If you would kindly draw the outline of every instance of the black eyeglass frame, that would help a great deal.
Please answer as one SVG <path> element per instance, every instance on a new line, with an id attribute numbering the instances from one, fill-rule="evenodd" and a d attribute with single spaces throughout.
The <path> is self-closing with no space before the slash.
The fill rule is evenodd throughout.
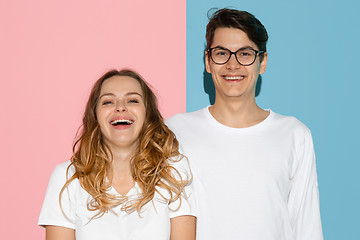
<path id="1" fill-rule="evenodd" d="M 249 66 L 253 64 L 255 62 L 258 55 L 263 53 L 267 51 L 260 51 L 250 48 L 241 48 L 234 52 L 226 48 L 218 47 L 215 47 L 207 49 L 208 54 L 209 52 L 210 57 L 213 62 L 214 63 L 219 65 L 223 65 L 227 63 L 230 59 L 233 54 L 234 54 L 236 60 L 240 65 L 245 66 Z M 242 50 L 250 50 L 255 52 L 255 56 L 254 61 L 249 64 L 244 64 L 240 63 L 240 62 L 237 57 L 236 53 Z M 220 49 L 229 51 L 230 53 L 229 57 L 227 61 L 223 63 L 218 63 L 213 60 L 212 55 L 212 50 L 215 49 Z"/>

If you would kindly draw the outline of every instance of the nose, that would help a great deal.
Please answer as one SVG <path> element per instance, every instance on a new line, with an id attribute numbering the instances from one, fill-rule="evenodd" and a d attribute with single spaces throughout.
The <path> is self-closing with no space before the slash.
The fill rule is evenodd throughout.
<path id="1" fill-rule="evenodd" d="M 236 69 L 240 68 L 241 65 L 240 65 L 236 59 L 235 54 L 231 54 L 229 61 L 226 64 L 226 68 L 231 69 Z"/>
<path id="2" fill-rule="evenodd" d="M 127 110 L 126 105 L 124 103 L 120 102 L 118 104 L 117 102 L 116 108 L 116 112 L 126 112 Z"/>

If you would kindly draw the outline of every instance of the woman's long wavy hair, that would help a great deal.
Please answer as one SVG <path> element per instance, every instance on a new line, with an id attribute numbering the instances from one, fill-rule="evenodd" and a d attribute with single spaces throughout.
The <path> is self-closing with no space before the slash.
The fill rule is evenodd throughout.
<path id="1" fill-rule="evenodd" d="M 120 71 L 112 70 L 104 74 L 94 85 L 88 100 L 83 118 L 83 123 L 77 135 L 76 140 L 73 146 L 73 155 L 71 159 L 71 163 L 67 170 L 67 177 L 71 166 L 75 168 L 75 173 L 68 179 L 62 189 L 59 198 L 61 207 L 61 197 L 64 191 L 74 179 L 78 179 L 82 188 L 90 194 L 92 198 L 87 204 L 87 208 L 91 211 L 95 211 L 94 219 L 100 217 L 105 213 L 109 211 L 113 212 L 114 207 L 121 205 L 121 210 L 130 213 L 137 210 L 140 215 L 142 207 L 147 203 L 152 200 L 157 191 L 169 204 L 180 198 L 185 186 L 191 178 L 183 179 L 178 171 L 172 167 L 170 159 L 181 159 L 178 149 L 178 143 L 173 132 L 164 124 L 163 119 L 158 109 L 156 97 L 144 79 L 137 73 L 131 70 L 124 69 Z M 130 161 L 132 176 L 141 189 L 142 195 L 134 200 L 130 200 L 125 196 L 117 196 L 107 193 L 111 186 L 112 172 L 112 154 L 110 149 L 104 141 L 99 125 L 97 121 L 96 110 L 102 85 L 108 79 L 115 76 L 125 76 L 130 77 L 138 81 L 142 88 L 146 110 L 146 118 L 141 132 L 139 138 L 138 149 Z M 167 198 L 158 191 L 157 187 L 166 189 L 170 197 Z"/>

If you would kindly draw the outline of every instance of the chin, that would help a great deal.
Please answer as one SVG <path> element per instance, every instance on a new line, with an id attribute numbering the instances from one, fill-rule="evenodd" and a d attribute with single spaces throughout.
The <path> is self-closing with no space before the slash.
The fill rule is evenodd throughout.
<path id="1" fill-rule="evenodd" d="M 233 91 L 229 91 L 226 93 L 225 94 L 226 96 L 231 97 L 239 97 L 243 95 L 244 95 L 244 91 L 238 90 L 239 91 L 234 90 Z"/>

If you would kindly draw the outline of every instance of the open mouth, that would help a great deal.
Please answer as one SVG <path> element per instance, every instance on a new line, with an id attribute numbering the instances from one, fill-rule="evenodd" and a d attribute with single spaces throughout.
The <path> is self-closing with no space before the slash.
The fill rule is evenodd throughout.
<path id="1" fill-rule="evenodd" d="M 230 76 L 224 75 L 223 78 L 228 81 L 238 81 L 244 79 L 244 76 Z"/>
<path id="2" fill-rule="evenodd" d="M 134 123 L 134 121 L 133 120 L 125 119 L 119 119 L 117 120 L 111 121 L 110 124 L 114 125 L 112 126 L 126 125 L 130 125 Z"/>

